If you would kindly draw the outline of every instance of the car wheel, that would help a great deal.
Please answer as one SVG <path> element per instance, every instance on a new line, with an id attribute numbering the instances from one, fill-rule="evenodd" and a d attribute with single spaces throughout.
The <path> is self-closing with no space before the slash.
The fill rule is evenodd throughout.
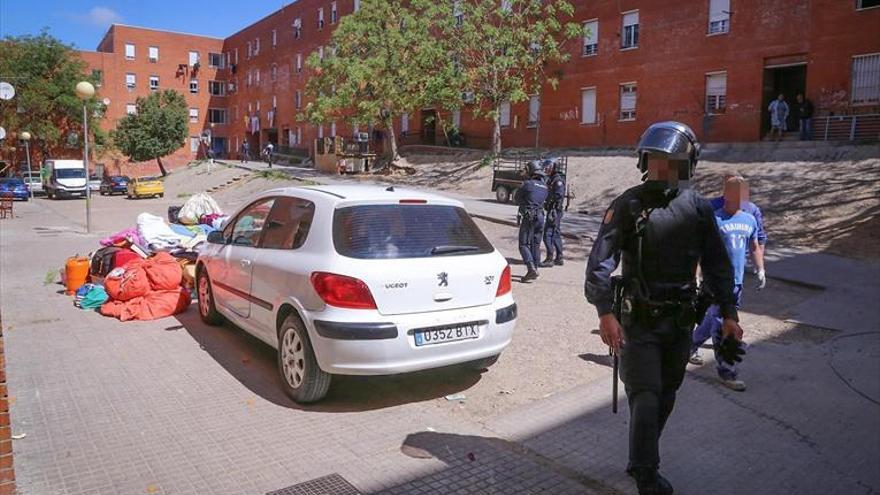
<path id="1" fill-rule="evenodd" d="M 482 371 L 494 365 L 498 361 L 500 354 L 495 355 L 466 363 L 466 366 L 471 369 L 477 371 Z"/>
<path id="2" fill-rule="evenodd" d="M 160 198 L 164 198 L 164 193 L 161 193 L 157 196 Z"/>
<path id="3" fill-rule="evenodd" d="M 306 330 L 300 320 L 294 315 L 289 315 L 283 322 L 279 331 L 278 360 L 278 367 L 284 391 L 290 398 L 299 403 L 308 403 L 318 401 L 325 397 L 329 388 L 331 380 L 331 375 L 321 370 L 318 364 Z"/>
<path id="4" fill-rule="evenodd" d="M 198 286 L 198 304 L 200 317 L 204 323 L 211 325 L 218 325 L 223 322 L 223 317 L 216 309 L 215 302 L 213 296 L 210 279 L 206 269 L 202 266 L 199 270 L 197 286 Z"/>
<path id="5" fill-rule="evenodd" d="M 508 203 L 510 196 L 508 188 L 505 186 L 498 186 L 495 191 L 496 195 L 496 200 L 500 203 Z"/>

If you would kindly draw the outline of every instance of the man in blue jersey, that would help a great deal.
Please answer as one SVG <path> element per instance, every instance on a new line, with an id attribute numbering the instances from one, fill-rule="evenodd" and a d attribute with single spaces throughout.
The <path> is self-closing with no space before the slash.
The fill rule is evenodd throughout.
<path id="1" fill-rule="evenodd" d="M 767 241 L 767 235 L 764 226 L 763 215 L 761 209 L 754 203 L 750 201 L 746 201 L 742 208 L 744 212 L 748 213 L 754 216 L 757 222 L 757 237 L 758 245 L 754 252 L 760 251 L 760 256 L 763 258 Z M 712 199 L 710 203 L 712 207 L 716 211 L 724 207 L 723 187 L 727 180 L 738 175 L 728 172 L 723 175 L 722 186 L 722 195 Z M 766 284 L 766 273 L 760 270 L 755 273 L 758 279 L 758 284 L 757 288 L 760 290 L 764 288 Z M 703 364 L 697 359 L 698 362 L 691 361 L 695 364 Z"/>
<path id="2" fill-rule="evenodd" d="M 748 183 L 742 177 L 731 177 L 724 183 L 724 202 L 723 207 L 715 211 L 716 222 L 730 259 L 734 274 L 734 291 L 737 309 L 741 306 L 743 281 L 747 251 L 751 250 L 760 275 L 764 273 L 764 264 L 763 253 L 760 249 L 758 239 L 758 222 L 754 215 L 743 210 L 748 204 Z M 708 338 L 712 337 L 718 375 L 724 385 L 735 391 L 744 391 L 746 387 L 744 382 L 738 379 L 737 369 L 734 364 L 724 361 L 718 351 L 722 341 L 721 329 L 722 323 L 718 305 L 712 305 L 700 325 L 694 330 L 691 351 L 691 363 L 698 357 L 698 349 Z M 766 278 L 760 277 L 759 287 L 763 287 Z"/>

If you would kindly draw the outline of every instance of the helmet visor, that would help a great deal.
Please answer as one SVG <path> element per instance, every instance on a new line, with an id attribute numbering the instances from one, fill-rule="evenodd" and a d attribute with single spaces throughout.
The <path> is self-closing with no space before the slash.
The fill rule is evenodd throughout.
<path id="1" fill-rule="evenodd" d="M 671 157 L 686 157 L 691 153 L 693 146 L 689 139 L 681 132 L 675 129 L 658 127 L 651 129 L 642 136 L 638 145 L 638 152 L 659 153 L 668 155 Z"/>

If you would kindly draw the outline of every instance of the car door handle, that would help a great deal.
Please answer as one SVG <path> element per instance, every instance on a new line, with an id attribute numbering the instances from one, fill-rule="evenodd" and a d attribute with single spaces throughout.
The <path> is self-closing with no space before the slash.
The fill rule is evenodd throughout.
<path id="1" fill-rule="evenodd" d="M 252 261 L 247 259 L 243 259 L 239 261 L 242 267 L 246 267 L 251 265 Z"/>

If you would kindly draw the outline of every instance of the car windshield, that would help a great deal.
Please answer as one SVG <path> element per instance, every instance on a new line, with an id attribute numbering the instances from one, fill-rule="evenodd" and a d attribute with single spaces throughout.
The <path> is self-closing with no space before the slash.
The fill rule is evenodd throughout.
<path id="1" fill-rule="evenodd" d="M 21 179 L 15 178 L 2 178 L 4 179 L 0 179 L 0 183 L 2 183 L 11 186 L 16 186 L 23 185 L 24 183 Z"/>
<path id="2" fill-rule="evenodd" d="M 338 253 L 344 256 L 362 259 L 393 259 L 456 255 L 487 254 L 495 249 L 464 210 L 459 207 L 446 205 L 400 204 L 364 205 L 340 208 L 334 213 L 333 232 L 334 244 Z"/>
<path id="3" fill-rule="evenodd" d="M 111 181 L 117 183 L 127 182 L 128 180 L 128 178 L 123 176 L 114 176 L 110 178 Z"/>
<path id="4" fill-rule="evenodd" d="M 150 177 L 143 177 L 136 179 L 140 182 L 156 181 L 159 180 L 158 177 L 148 176 Z"/>
<path id="5" fill-rule="evenodd" d="M 85 170 L 81 168 L 71 168 L 69 169 L 55 169 L 55 174 L 58 179 L 66 179 L 81 178 L 85 178 Z"/>

